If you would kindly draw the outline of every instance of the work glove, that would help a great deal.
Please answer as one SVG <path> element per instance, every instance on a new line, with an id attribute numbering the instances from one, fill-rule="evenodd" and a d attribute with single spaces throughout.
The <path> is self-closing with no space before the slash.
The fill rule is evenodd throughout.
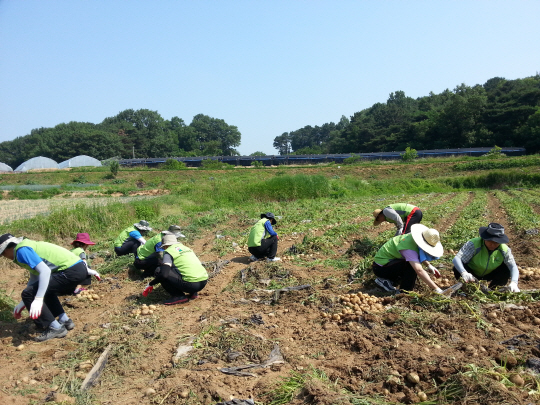
<path id="1" fill-rule="evenodd" d="M 25 305 L 23 301 L 20 302 L 20 303 L 15 306 L 13 313 L 14 318 L 16 319 L 20 319 L 21 317 L 21 312 L 25 309 Z"/>
<path id="2" fill-rule="evenodd" d="M 518 283 L 513 281 L 509 283 L 508 287 L 510 292 L 516 293 L 521 291 L 520 290 L 517 285 L 517 284 Z"/>
<path id="3" fill-rule="evenodd" d="M 149 293 L 151 293 L 153 290 L 153 286 L 152 286 L 149 284 L 148 284 L 143 291 L 142 295 L 145 297 L 147 297 Z"/>
<path id="4" fill-rule="evenodd" d="M 466 271 L 465 270 L 462 274 L 461 272 L 461 276 L 463 280 L 463 281 L 467 283 L 476 281 L 476 278 L 470 273 Z"/>
<path id="5" fill-rule="evenodd" d="M 441 276 L 439 270 L 432 265 L 428 263 L 427 267 L 433 274 L 436 278 L 440 278 Z"/>
<path id="6" fill-rule="evenodd" d="M 38 319 L 41 314 L 43 303 L 43 297 L 35 297 L 33 303 L 32 301 L 31 307 L 29 312 L 31 320 L 32 319 Z"/>
<path id="7" fill-rule="evenodd" d="M 95 276 L 98 281 L 102 281 L 101 280 L 100 276 L 98 272 L 89 268 L 87 270 L 87 274 L 91 276 Z"/>

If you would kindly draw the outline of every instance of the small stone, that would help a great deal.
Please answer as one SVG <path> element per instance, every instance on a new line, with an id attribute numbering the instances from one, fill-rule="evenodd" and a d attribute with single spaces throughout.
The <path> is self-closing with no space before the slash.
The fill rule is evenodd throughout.
<path id="1" fill-rule="evenodd" d="M 156 394 L 156 391 L 154 389 L 150 388 L 149 388 L 145 390 L 144 395 L 147 396 L 152 396 Z"/>
<path id="2" fill-rule="evenodd" d="M 189 395 L 189 391 L 187 390 L 185 390 L 181 392 L 180 395 L 181 398 L 187 398 Z"/>

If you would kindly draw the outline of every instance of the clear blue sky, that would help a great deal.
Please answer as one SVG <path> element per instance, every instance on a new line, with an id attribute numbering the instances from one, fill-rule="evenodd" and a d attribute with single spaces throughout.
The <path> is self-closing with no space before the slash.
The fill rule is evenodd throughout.
<path id="1" fill-rule="evenodd" d="M 513 79 L 535 75 L 540 69 L 540 1 L 435 1 L 288 0 L 284 1 L 106 0 L 0 0 L 0 142 L 29 134 L 32 129 L 72 121 L 97 123 L 126 109 L 144 108 L 157 111 L 167 120 L 177 115 L 188 124 L 199 113 L 222 119 L 238 128 L 242 134 L 241 155 L 259 151 L 276 155 L 272 144 L 275 136 L 306 126 L 338 121 L 342 115 L 349 116 L 378 102 L 385 102 L 391 92 L 401 90 L 415 98 L 462 84 L 481 84 L 496 76 Z"/>

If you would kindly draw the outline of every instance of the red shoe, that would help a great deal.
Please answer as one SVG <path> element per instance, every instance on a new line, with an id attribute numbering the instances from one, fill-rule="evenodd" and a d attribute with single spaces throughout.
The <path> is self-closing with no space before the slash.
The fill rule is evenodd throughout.
<path id="1" fill-rule="evenodd" d="M 189 301 L 189 298 L 186 296 L 181 296 L 179 297 L 173 297 L 163 302 L 164 305 L 173 305 L 185 303 Z"/>

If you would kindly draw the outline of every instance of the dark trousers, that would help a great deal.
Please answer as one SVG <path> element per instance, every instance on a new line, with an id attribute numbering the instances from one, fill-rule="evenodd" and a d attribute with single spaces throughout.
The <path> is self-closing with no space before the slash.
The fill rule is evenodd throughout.
<path id="1" fill-rule="evenodd" d="M 402 234 L 406 234 L 411 232 L 411 227 L 412 225 L 420 223 L 422 219 L 423 215 L 421 209 L 417 209 L 409 215 L 406 220 Z"/>
<path id="2" fill-rule="evenodd" d="M 136 255 L 137 249 L 141 244 L 138 240 L 130 239 L 126 240 L 121 247 L 115 247 L 115 252 L 117 256 L 121 256 L 130 254 L 131 253 L 135 255 Z"/>
<path id="3" fill-rule="evenodd" d="M 155 270 L 155 279 L 151 282 L 152 285 L 160 283 L 165 290 L 174 297 L 180 297 L 186 294 L 190 295 L 200 291 L 207 285 L 207 280 L 196 282 L 188 282 L 184 281 L 181 274 L 170 266 L 162 265 Z"/>
<path id="4" fill-rule="evenodd" d="M 376 276 L 392 281 L 395 286 L 399 285 L 401 289 L 411 291 L 414 289 L 417 277 L 417 273 L 407 261 L 400 259 L 396 259 L 383 266 L 373 263 L 372 269 Z"/>
<path id="5" fill-rule="evenodd" d="M 266 257 L 270 259 L 275 258 L 277 252 L 278 244 L 278 240 L 277 236 L 272 236 L 272 237 L 261 240 L 261 246 L 253 247 L 248 248 L 249 252 L 257 258 L 260 259 Z"/>
<path id="6" fill-rule="evenodd" d="M 82 283 L 87 277 L 87 267 L 82 261 L 62 271 L 51 273 L 48 287 L 45 294 L 41 314 L 35 322 L 38 327 L 45 329 L 60 315 L 65 312 L 59 300 L 58 296 L 72 294 L 77 285 Z M 39 282 L 35 282 L 24 289 L 21 295 L 23 301 L 27 309 L 29 310 L 38 290 Z"/>
<path id="7" fill-rule="evenodd" d="M 482 276 L 478 276 L 468 265 L 464 263 L 464 268 L 476 278 L 479 280 L 485 280 L 490 282 L 489 285 L 490 288 L 498 286 L 503 286 L 507 284 L 510 279 L 511 274 L 509 269 L 505 263 L 503 263 L 494 270 L 488 274 Z M 456 280 L 458 280 L 461 276 L 455 267 L 453 269 Z"/>
<path id="8" fill-rule="evenodd" d="M 142 277 L 153 277 L 156 269 L 160 264 L 159 255 L 156 251 L 142 260 L 136 257 L 133 264 L 136 269 L 143 270 Z"/>

